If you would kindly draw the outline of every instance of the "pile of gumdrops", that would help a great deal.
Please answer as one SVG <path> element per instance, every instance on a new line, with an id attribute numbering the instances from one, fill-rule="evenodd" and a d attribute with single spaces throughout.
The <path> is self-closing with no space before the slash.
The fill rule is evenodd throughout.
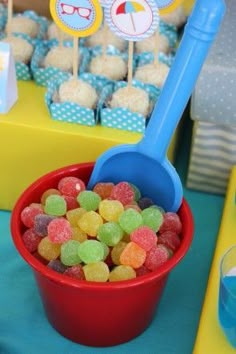
<path id="1" fill-rule="evenodd" d="M 138 188 L 129 182 L 122 182 L 115 184 L 109 182 L 96 184 L 92 190 L 87 190 L 84 182 L 79 178 L 72 176 L 61 178 L 56 188 L 50 188 L 42 194 L 40 203 L 32 203 L 23 209 L 21 213 L 21 220 L 26 228 L 22 236 L 25 247 L 48 267 L 67 276 L 81 280 L 101 282 L 109 282 L 132 279 L 155 270 L 171 258 L 180 245 L 182 225 L 178 213 L 166 212 L 154 204 L 150 198 L 142 197 Z"/>

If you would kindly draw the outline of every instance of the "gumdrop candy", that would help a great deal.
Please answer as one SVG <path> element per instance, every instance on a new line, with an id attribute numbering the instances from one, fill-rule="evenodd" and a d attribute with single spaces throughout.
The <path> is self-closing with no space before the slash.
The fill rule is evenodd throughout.
<path id="1" fill-rule="evenodd" d="M 83 191 L 78 195 L 77 200 L 80 206 L 81 207 L 85 209 L 87 211 L 96 211 L 98 208 L 101 198 L 98 194 L 92 191 L 86 190 L 84 191 Z"/>
<path id="2" fill-rule="evenodd" d="M 79 227 L 74 227 L 70 228 L 72 229 L 72 235 L 71 239 L 78 241 L 81 243 L 86 240 L 87 240 L 88 237 L 86 233 L 82 231 Z"/>
<path id="3" fill-rule="evenodd" d="M 49 196 L 48 196 L 45 202 L 44 211 L 46 214 L 54 216 L 62 216 L 66 214 L 67 208 L 66 202 L 64 198 L 62 196 L 58 195 L 51 195 Z"/>
<path id="4" fill-rule="evenodd" d="M 30 253 L 32 253 L 36 251 L 40 242 L 42 238 L 35 232 L 33 228 L 29 228 L 31 229 L 28 229 L 23 233 L 22 238 L 23 241 L 25 246 Z"/>
<path id="5" fill-rule="evenodd" d="M 38 235 L 42 237 L 47 236 L 48 232 L 47 228 L 50 222 L 54 219 L 55 219 L 55 216 L 51 216 L 46 214 L 39 214 L 35 216 L 34 229 L 34 230 Z"/>
<path id="6" fill-rule="evenodd" d="M 120 241 L 119 243 L 112 248 L 111 253 L 111 258 L 113 262 L 115 265 L 119 265 L 121 264 L 120 261 L 120 256 L 123 251 L 125 248 L 127 244 L 127 242 Z"/>
<path id="7" fill-rule="evenodd" d="M 123 265 L 128 265 L 135 269 L 140 267 L 144 264 L 146 257 L 146 252 L 144 249 L 134 242 L 130 241 L 126 246 L 120 256 L 120 263 Z"/>
<path id="8" fill-rule="evenodd" d="M 104 262 L 100 261 L 95 263 L 90 263 L 83 266 L 84 276 L 85 274 L 85 279 L 88 281 L 102 282 L 106 282 L 108 280 L 110 272 L 109 269 L 108 265 Z"/>
<path id="9" fill-rule="evenodd" d="M 54 259 L 56 260 L 52 260 L 46 265 L 50 268 L 59 273 L 64 273 L 66 271 L 67 267 L 68 266 L 66 266 L 58 259 Z"/>
<path id="10" fill-rule="evenodd" d="M 165 231 L 159 235 L 158 240 L 158 244 L 162 244 L 166 246 L 168 248 L 175 252 L 178 248 L 180 245 L 181 241 L 179 237 L 175 232 L 169 231 Z"/>
<path id="11" fill-rule="evenodd" d="M 141 213 L 143 220 L 143 224 L 149 227 L 155 232 L 157 232 L 163 222 L 163 215 L 159 209 L 151 207 L 144 209 Z"/>
<path id="12" fill-rule="evenodd" d="M 120 215 L 119 219 L 119 223 L 121 227 L 125 232 L 129 234 L 134 230 L 143 224 L 143 220 L 141 214 L 137 211 L 133 209 L 127 209 Z"/>
<path id="13" fill-rule="evenodd" d="M 129 183 L 129 184 L 133 190 L 134 192 L 134 200 L 137 202 L 141 197 L 141 193 L 138 187 L 135 185 L 131 183 Z"/>
<path id="14" fill-rule="evenodd" d="M 51 189 L 47 189 L 41 196 L 41 200 L 40 198 L 41 204 L 43 204 L 44 205 L 48 196 L 53 195 L 61 195 L 60 191 L 59 190 L 54 188 L 49 188 Z"/>
<path id="15" fill-rule="evenodd" d="M 120 182 L 114 186 L 111 192 L 110 198 L 112 199 L 119 200 L 123 205 L 130 204 L 134 201 L 135 195 L 134 191 L 130 184 L 126 182 Z"/>
<path id="16" fill-rule="evenodd" d="M 149 270 L 154 271 L 168 260 L 170 256 L 170 254 L 168 250 L 164 245 L 158 244 L 158 245 L 154 247 L 148 252 L 147 253 L 146 259 L 144 264 Z"/>
<path id="17" fill-rule="evenodd" d="M 66 216 L 67 219 L 71 225 L 72 226 L 77 227 L 78 225 L 78 221 L 81 217 L 82 215 L 86 213 L 86 210 L 82 208 L 78 207 L 80 208 L 78 208 L 71 210 L 67 211 Z"/>
<path id="18" fill-rule="evenodd" d="M 126 265 L 119 265 L 115 267 L 114 267 L 112 271 L 110 272 L 109 279 L 110 282 L 120 281 L 133 279 L 136 278 L 136 273 L 134 269 L 130 266 Z"/>
<path id="19" fill-rule="evenodd" d="M 157 236 L 155 232 L 150 228 L 147 226 L 140 226 L 140 227 L 136 229 L 132 232 L 130 236 L 130 240 L 134 242 L 144 249 L 146 251 L 148 251 L 157 244 Z"/>
<path id="20" fill-rule="evenodd" d="M 69 267 L 65 270 L 64 275 L 65 275 L 78 280 L 85 280 L 84 272 L 83 269 L 82 265 L 78 264 L 80 265 L 76 265 Z"/>
<path id="21" fill-rule="evenodd" d="M 21 218 L 22 223 L 27 227 L 30 228 L 34 226 L 35 219 L 36 215 L 45 213 L 43 211 L 42 205 L 34 203 L 28 206 L 23 209 L 20 216 Z"/>
<path id="22" fill-rule="evenodd" d="M 106 182 L 102 182 L 98 183 L 94 186 L 93 191 L 97 193 L 101 198 L 102 200 L 105 199 L 109 198 L 111 194 L 112 188 L 114 187 L 114 183 Z"/>
<path id="23" fill-rule="evenodd" d="M 133 204 L 135 203 L 131 204 L 128 204 L 124 206 L 124 210 L 130 209 L 130 208 L 135 210 L 139 212 L 141 212 L 141 210 L 137 203 Z"/>
<path id="24" fill-rule="evenodd" d="M 77 199 L 75 197 L 63 195 L 63 197 L 66 203 L 66 207 L 67 211 L 70 210 L 80 207 L 79 206 Z"/>
<path id="25" fill-rule="evenodd" d="M 49 240 L 53 243 L 63 243 L 71 239 L 72 235 L 72 231 L 71 227 L 69 223 L 66 219 L 62 218 L 56 218 L 51 221 L 48 226 L 48 236 Z"/>
<path id="26" fill-rule="evenodd" d="M 143 197 L 138 200 L 138 204 L 141 210 L 148 208 L 153 205 L 154 205 L 154 203 L 152 199 L 147 197 Z"/>
<path id="27" fill-rule="evenodd" d="M 136 276 L 140 276 L 145 275 L 151 272 L 145 265 L 143 265 L 139 268 L 135 269 L 136 273 Z"/>
<path id="28" fill-rule="evenodd" d="M 79 219 L 78 224 L 79 228 L 83 231 L 88 235 L 94 237 L 96 237 L 99 227 L 103 224 L 103 220 L 102 218 L 97 212 L 93 211 L 88 211 L 90 212 L 87 212 Z"/>
<path id="29" fill-rule="evenodd" d="M 42 237 L 38 247 L 38 252 L 41 257 L 49 261 L 52 260 L 59 258 L 61 246 L 60 244 L 52 243 L 48 237 L 47 236 L 43 238 Z"/>
<path id="30" fill-rule="evenodd" d="M 77 196 L 81 191 L 85 190 L 85 185 L 83 181 L 77 177 L 69 176 L 70 177 L 65 177 L 60 180 L 58 184 L 58 190 L 62 193 L 60 194 L 70 196 L 74 197 L 78 197 Z"/>
<path id="31" fill-rule="evenodd" d="M 177 234 L 180 234 L 182 230 L 182 224 L 179 215 L 173 212 L 166 212 L 164 215 L 163 223 L 161 225 L 159 231 L 159 233 L 162 233 L 166 231 L 171 231 Z"/>
<path id="32" fill-rule="evenodd" d="M 101 261 L 104 259 L 104 248 L 100 241 L 94 240 L 87 240 L 85 241 L 79 245 L 78 252 L 78 254 L 82 261 L 87 264 Z"/>
<path id="33" fill-rule="evenodd" d="M 124 233 L 122 229 L 117 222 L 107 222 L 100 226 L 98 230 L 97 238 L 102 242 L 109 246 L 113 246 L 117 244 L 122 238 Z"/>
<path id="34" fill-rule="evenodd" d="M 62 244 L 61 249 L 61 253 L 60 257 L 61 261 L 64 265 L 70 266 L 75 265 L 81 263 L 81 260 L 78 254 L 78 251 L 80 243 L 78 241 L 72 240 L 70 240 Z"/>
<path id="35" fill-rule="evenodd" d="M 118 220 L 120 216 L 123 212 L 124 211 L 124 207 L 122 203 L 120 201 L 116 200 L 108 200 L 104 199 L 106 200 L 101 201 L 99 205 L 99 212 L 103 219 L 107 221 L 118 221 Z"/>

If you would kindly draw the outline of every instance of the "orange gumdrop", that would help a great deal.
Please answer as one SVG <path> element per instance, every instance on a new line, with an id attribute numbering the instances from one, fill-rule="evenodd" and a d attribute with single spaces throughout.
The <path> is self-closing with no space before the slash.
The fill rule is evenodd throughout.
<path id="1" fill-rule="evenodd" d="M 136 269 L 142 266 L 143 265 L 146 258 L 146 251 L 134 242 L 130 241 L 124 249 L 120 256 L 120 263 L 124 265 L 128 265 L 135 269 Z"/>

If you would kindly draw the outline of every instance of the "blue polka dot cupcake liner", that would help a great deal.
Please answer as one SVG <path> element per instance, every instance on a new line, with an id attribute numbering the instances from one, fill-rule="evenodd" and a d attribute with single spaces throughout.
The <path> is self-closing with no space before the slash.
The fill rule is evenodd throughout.
<path id="1" fill-rule="evenodd" d="M 178 34 L 177 27 L 173 25 L 165 23 L 163 20 L 160 20 L 159 26 L 159 30 L 160 34 L 165 35 L 167 38 L 169 42 L 170 47 L 171 49 L 175 49 L 177 44 L 178 38 Z"/>
<path id="2" fill-rule="evenodd" d="M 152 63 L 154 60 L 154 53 L 150 52 L 144 52 L 142 53 L 136 54 L 136 69 L 140 66 L 141 66 Z M 165 53 L 159 52 L 158 55 L 158 60 L 163 63 L 169 66 L 170 68 L 173 63 L 175 56 L 172 54 L 166 55 Z"/>
<path id="3" fill-rule="evenodd" d="M 111 128 L 133 132 L 144 133 L 150 117 L 144 117 L 142 114 L 134 112 L 122 107 L 110 108 L 108 102 L 114 92 L 120 88 L 127 86 L 127 82 L 120 82 L 114 85 L 109 85 L 104 88 L 102 95 L 103 101 L 103 105 L 100 111 L 100 121 L 101 125 Z M 154 106 L 160 94 L 160 90 L 157 88 L 151 85 L 144 84 L 136 80 L 133 80 L 132 83 L 133 86 L 140 88 L 144 90 L 148 93 L 151 106 L 155 107 Z"/>
<path id="4" fill-rule="evenodd" d="M 50 79 L 64 77 L 64 73 L 61 69 L 54 67 L 46 67 L 48 68 L 43 67 L 43 62 L 45 57 L 49 51 L 51 49 L 56 46 L 56 42 L 50 42 L 46 43 L 42 43 L 36 46 L 35 50 L 32 57 L 31 64 L 31 69 L 33 77 L 37 85 L 43 86 L 47 86 Z M 82 74 L 86 70 L 89 60 L 90 55 L 89 51 L 85 48 L 79 48 L 80 57 L 79 72 L 78 74 Z"/>
<path id="5" fill-rule="evenodd" d="M 100 109 L 101 100 L 99 98 L 97 106 L 95 110 L 89 108 L 83 107 L 78 104 L 69 102 L 56 102 L 54 98 L 58 91 L 60 85 L 65 81 L 71 78 L 71 74 L 64 73 L 64 77 L 61 77 L 55 80 L 50 80 L 48 83 L 47 90 L 45 96 L 45 102 L 48 108 L 51 118 L 58 121 L 62 122 L 73 123 L 79 124 L 87 126 L 95 126 L 98 122 L 98 113 Z M 99 96 L 100 89 L 100 85 L 95 77 L 94 80 L 90 79 L 90 81 L 86 80 L 86 76 L 82 75 L 79 76 L 79 79 L 91 84 L 96 90 Z"/>

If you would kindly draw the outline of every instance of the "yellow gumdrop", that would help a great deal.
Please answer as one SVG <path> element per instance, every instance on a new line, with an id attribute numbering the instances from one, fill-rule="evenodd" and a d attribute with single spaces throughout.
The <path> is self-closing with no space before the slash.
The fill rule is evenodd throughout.
<path id="1" fill-rule="evenodd" d="M 83 268 L 84 274 L 87 281 L 105 282 L 108 280 L 109 276 L 109 268 L 105 262 L 100 261 L 100 262 L 86 264 Z"/>
<path id="2" fill-rule="evenodd" d="M 38 246 L 38 252 L 41 257 L 49 261 L 57 259 L 59 257 L 61 249 L 61 244 L 52 243 L 49 239 L 48 237 L 43 237 Z"/>
<path id="3" fill-rule="evenodd" d="M 120 265 L 121 264 L 120 261 L 120 256 L 123 251 L 125 248 L 127 244 L 126 242 L 120 241 L 119 243 L 112 248 L 111 255 L 112 262 L 116 265 Z"/>
<path id="4" fill-rule="evenodd" d="M 132 279 L 136 278 L 136 273 L 134 269 L 132 267 L 124 265 L 121 265 L 117 266 L 110 272 L 109 279 L 110 282 L 126 280 Z"/>
<path id="5" fill-rule="evenodd" d="M 79 228 L 88 235 L 94 237 L 96 237 L 99 227 L 103 224 L 103 220 L 102 218 L 97 212 L 93 211 L 89 211 L 82 215 L 83 216 L 79 219 L 78 224 Z"/>
<path id="6" fill-rule="evenodd" d="M 78 227 L 72 227 L 72 240 L 75 240 L 81 243 L 88 239 L 87 234 Z"/>
<path id="7" fill-rule="evenodd" d="M 74 209 L 67 211 L 66 216 L 67 220 L 69 221 L 70 225 L 74 227 L 78 226 L 78 221 L 81 217 L 86 211 L 85 209 L 81 208 L 78 208 Z"/>
<path id="8" fill-rule="evenodd" d="M 120 201 L 116 200 L 108 200 L 104 199 L 106 200 L 102 200 L 99 205 L 99 212 L 102 217 L 107 221 L 118 221 L 118 220 L 120 216 L 123 212 L 124 211 L 124 207 Z"/>

